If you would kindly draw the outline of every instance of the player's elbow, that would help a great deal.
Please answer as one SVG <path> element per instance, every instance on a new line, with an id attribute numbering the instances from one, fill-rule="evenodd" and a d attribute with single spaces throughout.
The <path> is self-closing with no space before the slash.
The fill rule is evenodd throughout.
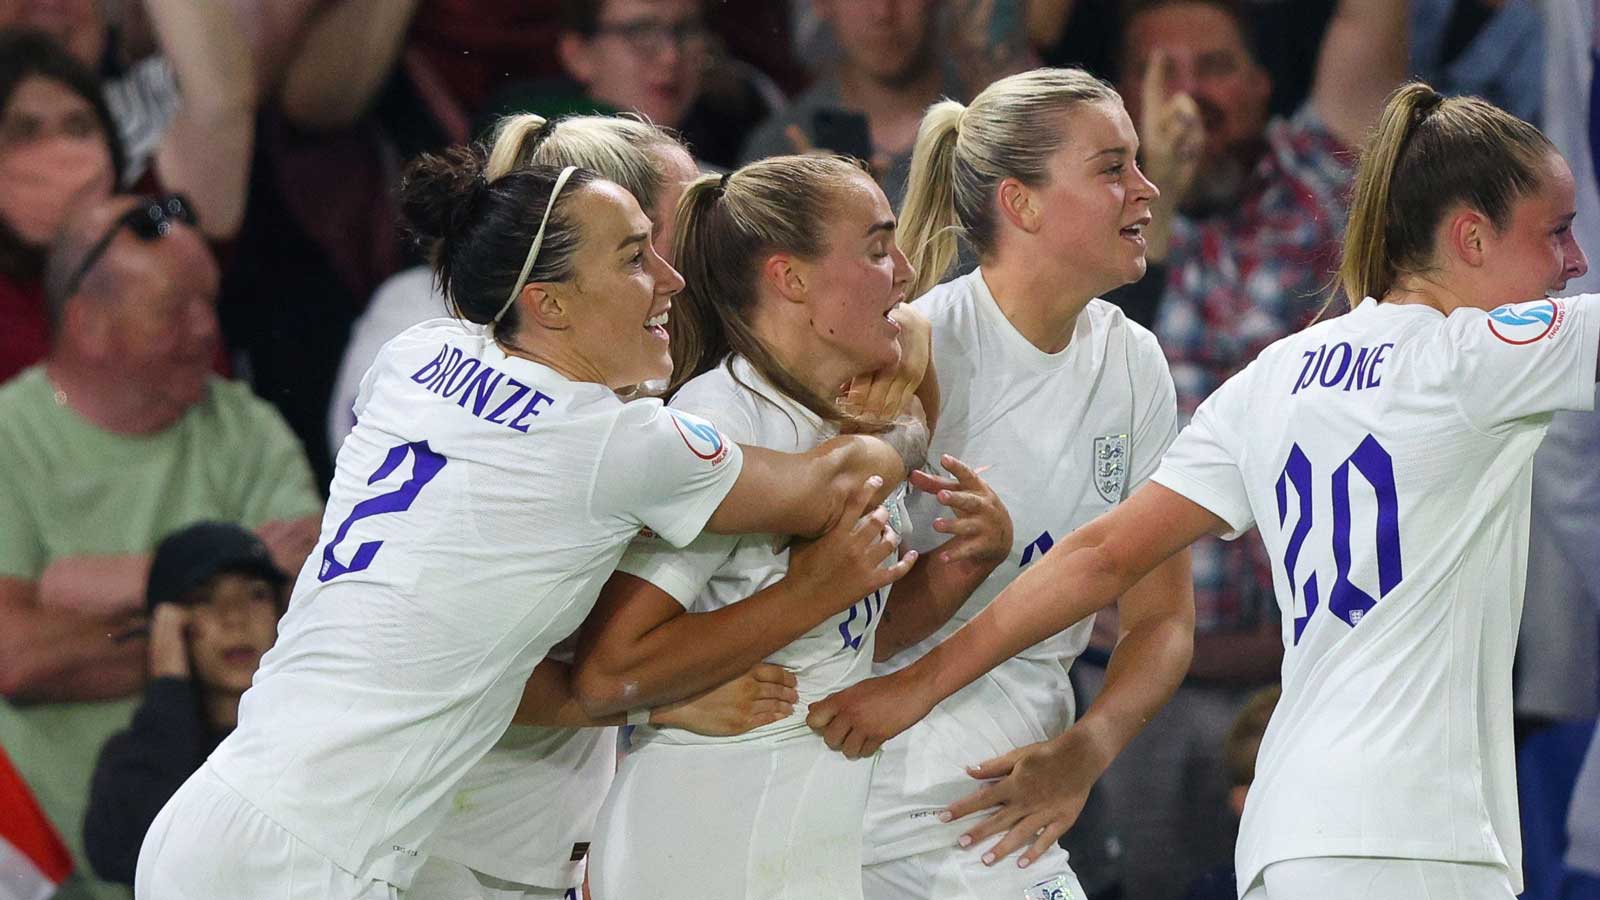
<path id="1" fill-rule="evenodd" d="M 592 718 L 601 718 L 624 712 L 636 706 L 639 694 L 637 679 L 630 679 L 625 672 L 616 672 L 592 660 L 576 667 L 572 680 L 573 694 L 586 714 Z"/>

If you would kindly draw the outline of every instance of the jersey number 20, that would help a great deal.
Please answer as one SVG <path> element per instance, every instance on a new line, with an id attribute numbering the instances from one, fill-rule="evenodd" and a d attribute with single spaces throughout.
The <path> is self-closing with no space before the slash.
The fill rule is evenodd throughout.
<path id="1" fill-rule="evenodd" d="M 409 455 L 414 455 L 415 460 L 410 477 L 393 490 L 364 500 L 356 504 L 323 551 L 318 581 L 325 583 L 343 574 L 366 570 L 383 544 L 382 540 L 366 541 L 357 547 L 348 564 L 340 562 L 335 556 L 335 548 L 344 540 L 355 523 L 369 517 L 408 510 L 422 488 L 446 466 L 446 458 L 432 450 L 425 440 L 394 446 L 366 483 L 371 485 L 391 475 Z"/>
<path id="2" fill-rule="evenodd" d="M 1332 508 L 1332 554 L 1335 566 L 1335 579 L 1326 606 L 1332 614 L 1352 627 L 1402 580 L 1402 569 L 1397 495 L 1392 457 L 1370 433 L 1335 470 L 1331 478 Z M 1303 593 L 1305 614 L 1295 618 L 1293 639 L 1296 646 L 1320 603 L 1315 560 L 1303 584 L 1298 578 L 1297 569 L 1313 520 L 1314 473 L 1311 462 L 1297 442 L 1291 447 L 1289 457 L 1275 485 L 1280 529 L 1289 517 L 1288 487 L 1292 487 L 1297 498 L 1295 523 L 1282 560 L 1296 608 Z M 1376 499 L 1375 553 L 1378 571 L 1378 595 L 1376 599 L 1351 581 L 1351 502 L 1350 477 L 1353 470 L 1369 484 Z"/>

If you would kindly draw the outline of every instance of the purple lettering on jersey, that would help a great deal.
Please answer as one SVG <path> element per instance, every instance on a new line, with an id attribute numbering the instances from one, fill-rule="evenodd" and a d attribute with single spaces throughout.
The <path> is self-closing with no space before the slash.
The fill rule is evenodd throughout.
<path id="1" fill-rule="evenodd" d="M 1306 351 L 1304 354 L 1306 361 L 1294 387 L 1291 391 L 1292 395 L 1297 393 L 1301 389 L 1312 385 L 1315 372 L 1326 350 L 1325 346 L 1320 346 L 1314 351 Z"/>
<path id="2" fill-rule="evenodd" d="M 1318 380 L 1320 385 L 1324 387 L 1330 387 L 1339 383 L 1344 377 L 1351 360 L 1352 352 L 1350 345 L 1343 342 L 1334 345 L 1326 354 Z M 1336 354 L 1340 354 L 1338 368 L 1335 372 L 1333 368 L 1333 361 Z"/>
<path id="3" fill-rule="evenodd" d="M 1375 352 L 1373 357 L 1370 378 L 1364 387 L 1369 388 L 1380 386 L 1379 373 L 1379 368 L 1385 358 L 1385 353 L 1395 345 L 1391 342 L 1387 342 L 1379 346 Z"/>
<path id="4" fill-rule="evenodd" d="M 1354 364 L 1351 368 L 1349 377 L 1345 381 L 1342 390 L 1347 392 L 1351 390 L 1353 386 L 1363 387 L 1369 361 L 1369 347 L 1360 347 Z"/>
<path id="5" fill-rule="evenodd" d="M 488 399 L 498 387 L 504 376 L 489 366 L 482 366 L 476 375 L 470 380 L 457 403 L 465 409 L 470 399 L 473 415 L 481 418 Z M 489 376 L 493 376 L 492 382 Z"/>
<path id="6" fill-rule="evenodd" d="M 536 390 L 520 415 L 508 426 L 512 429 L 526 434 L 532 423 L 523 424 L 530 416 L 535 417 L 541 413 L 538 407 L 541 402 L 547 405 L 553 404 L 554 399 Z"/>
<path id="7" fill-rule="evenodd" d="M 515 387 L 511 395 L 486 417 L 485 421 L 497 424 L 506 424 L 506 420 L 500 417 L 529 392 L 530 387 L 523 384 L 513 377 L 508 377 L 505 383 Z"/>
<path id="8" fill-rule="evenodd" d="M 441 349 L 436 357 L 411 376 L 412 380 L 419 384 L 425 384 L 435 376 L 442 368 L 449 350 L 448 345 L 441 345 Z"/>
<path id="9" fill-rule="evenodd" d="M 429 391 L 438 393 L 440 385 L 450 376 L 459 364 L 463 354 L 459 348 L 451 347 L 449 351 L 449 357 L 434 377 L 426 386 Z"/>
<path id="10" fill-rule="evenodd" d="M 446 381 L 441 395 L 447 398 L 451 397 L 461 389 L 475 372 L 479 370 L 482 364 L 477 358 L 468 356 L 460 361 Z"/>

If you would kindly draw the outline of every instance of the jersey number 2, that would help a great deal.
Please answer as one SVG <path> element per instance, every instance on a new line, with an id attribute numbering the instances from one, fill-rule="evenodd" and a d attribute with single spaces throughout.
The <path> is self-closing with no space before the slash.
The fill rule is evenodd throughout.
<path id="1" fill-rule="evenodd" d="M 339 527 L 334 537 L 324 548 L 318 576 L 319 581 L 325 583 L 343 574 L 367 569 L 384 542 L 380 540 L 363 542 L 357 547 L 348 564 L 340 562 L 334 555 L 336 547 L 344 540 L 354 523 L 369 517 L 408 510 L 423 487 L 446 466 L 446 458 L 432 450 L 425 441 L 396 445 L 389 452 L 383 462 L 366 482 L 371 485 L 391 475 L 410 454 L 415 459 L 410 477 L 393 490 L 358 502 Z"/>
<path id="2" fill-rule="evenodd" d="M 1397 494 L 1392 456 L 1370 433 L 1336 469 L 1331 479 L 1333 529 L 1331 545 L 1336 576 L 1326 604 L 1331 613 L 1352 627 L 1402 580 L 1402 571 Z M 1296 442 L 1277 481 L 1276 494 L 1280 529 L 1289 515 L 1288 488 L 1292 487 L 1296 496 L 1296 522 L 1285 550 L 1283 563 L 1294 602 L 1304 596 L 1304 615 L 1295 617 L 1293 639 L 1296 646 L 1320 603 L 1316 565 L 1303 583 L 1298 581 L 1297 566 L 1313 523 L 1314 478 L 1311 461 Z M 1369 484 L 1376 500 L 1375 552 L 1378 571 L 1378 597 L 1373 597 L 1350 580 L 1352 527 L 1350 475 L 1353 470 Z"/>

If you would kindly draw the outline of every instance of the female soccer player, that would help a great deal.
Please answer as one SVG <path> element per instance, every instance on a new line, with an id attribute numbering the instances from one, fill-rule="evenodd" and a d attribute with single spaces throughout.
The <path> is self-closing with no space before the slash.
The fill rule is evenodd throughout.
<path id="1" fill-rule="evenodd" d="M 563 641 L 540 667 L 553 670 L 555 693 L 527 692 L 513 724 L 489 752 L 454 788 L 450 813 L 428 844 L 428 858 L 407 892 L 407 900 L 448 900 L 576 897 L 584 877 L 584 849 L 590 844 L 595 818 L 616 769 L 616 729 L 540 727 L 570 696 L 565 677 L 571 642 Z M 625 187 L 650 214 L 653 244 L 671 265 L 673 214 L 686 186 L 698 173 L 686 148 L 668 132 L 638 120 L 619 116 L 575 116 L 551 121 L 525 113 L 505 118 L 497 126 L 485 175 L 490 179 L 526 165 L 581 165 Z M 654 724 L 712 733 L 734 733 L 786 717 L 792 710 L 794 676 L 777 666 L 759 663 L 746 674 L 694 702 L 642 712 Z M 789 593 L 813 574 L 848 564 L 817 554 L 825 545 L 814 545 L 780 585 L 746 611 L 762 614 L 761 629 L 786 629 L 789 616 L 806 615 L 811 604 L 794 604 Z M 705 638 L 715 638 L 715 624 L 696 614 L 686 622 L 689 646 L 708 647 Z M 691 655 L 675 677 L 704 677 L 706 669 Z M 926 319 L 905 317 L 911 332 L 926 343 Z M 819 617 L 802 621 L 805 628 L 817 624 Z"/>
<path id="2" fill-rule="evenodd" d="M 881 190 L 860 166 L 839 157 L 789 156 L 755 162 L 725 177 L 707 176 L 691 185 L 680 205 L 676 256 L 690 283 L 679 299 L 674 339 L 674 408 L 715 413 L 724 434 L 754 446 L 800 452 L 861 423 L 839 411 L 834 399 L 850 379 L 893 363 L 900 353 L 897 326 L 887 316 L 905 296 L 913 272 L 894 242 L 895 218 Z M 732 739 L 645 727 L 639 730 L 599 817 L 590 869 L 591 886 L 598 897 L 739 898 L 858 896 L 861 816 L 871 764 L 833 755 L 797 715 Z M 802 704 L 867 676 L 885 591 L 864 592 L 857 604 L 823 621 L 800 622 L 786 635 L 775 634 L 758 605 L 790 565 L 789 555 L 768 536 L 701 537 L 680 551 L 648 536 L 629 549 L 579 640 L 577 685 L 580 695 L 602 709 L 622 703 L 632 685 L 668 685 L 687 658 L 725 679 L 764 659 L 795 671 Z M 688 637 L 696 619 L 719 623 L 719 633 Z M 889 501 L 893 522 L 905 520 L 900 495 Z"/>
<path id="3" fill-rule="evenodd" d="M 900 235 L 924 286 L 936 283 L 955 257 L 958 228 L 977 251 L 979 269 L 929 290 L 916 304 L 932 321 L 943 395 L 932 450 L 991 466 L 987 478 L 1011 514 L 1012 529 L 979 533 L 980 521 L 940 520 L 934 494 L 918 494 L 912 504 L 913 537 L 924 558 L 892 594 L 878 637 L 879 670 L 905 666 L 981 611 L 1002 589 L 1070 532 L 1110 508 L 1149 478 L 1176 433 L 1174 385 L 1154 336 L 1097 296 L 1144 275 L 1144 227 L 1156 190 L 1135 164 L 1139 140 L 1116 92 L 1079 69 L 1040 69 L 997 80 L 966 106 L 947 100 L 926 112 L 915 149 Z M 1089 641 L 1090 620 L 1027 648 L 945 701 L 917 726 L 884 747 L 871 784 L 865 840 L 864 894 L 868 900 L 905 897 L 960 898 L 1082 896 L 1064 852 L 1054 847 L 1029 871 L 986 866 L 979 854 L 959 851 L 956 838 L 973 822 L 941 822 L 934 813 L 981 787 L 966 767 L 1034 745 L 1084 761 L 1076 787 L 1083 792 L 1181 681 L 1192 651 L 1193 610 L 1187 554 L 1177 554 L 1123 593 L 1119 602 L 1121 634 L 1104 693 L 1076 725 L 1067 670 Z M 972 494 L 973 472 L 952 459 L 944 491 Z M 939 582 L 959 590 L 931 590 Z"/>
<path id="4" fill-rule="evenodd" d="M 683 280 L 651 250 L 649 221 L 628 192 L 579 168 L 529 167 L 488 180 L 480 154 L 461 149 L 416 163 L 402 189 L 406 215 L 431 245 L 431 256 L 456 318 L 422 323 L 387 344 L 363 383 L 356 405 L 359 423 L 341 450 L 320 544 L 301 574 L 277 642 L 240 705 L 239 726 L 168 804 L 146 838 L 135 883 L 140 897 L 387 898 L 411 879 L 425 842 L 446 812 L 455 781 L 503 734 L 537 662 L 582 621 L 629 540 L 642 528 L 684 545 L 702 530 L 818 533 L 839 520 L 824 539 L 891 547 L 879 512 L 857 527 L 869 473 L 888 480 L 904 470 L 898 451 L 869 437 L 843 438 L 803 456 L 739 449 L 706 421 L 647 400 L 623 405 L 613 390 L 669 374 L 667 311 Z M 828 581 L 799 602 L 831 603 L 857 586 Z M 865 564 L 862 579 L 883 577 Z"/>
<path id="5" fill-rule="evenodd" d="M 1361 162 L 1340 277 L 1352 311 L 1275 343 L 1202 405 L 1147 486 L 1125 504 L 1070 535 L 969 625 L 914 666 L 813 708 L 814 721 L 834 739 L 871 745 L 917 719 L 939 699 L 1019 650 L 1089 614 L 1202 533 L 1234 537 L 1255 526 L 1271 553 L 1284 625 L 1283 697 L 1265 735 L 1238 842 L 1236 870 L 1247 900 L 1307 900 L 1354 892 L 1369 900 L 1433 897 L 1509 900 L 1522 886 L 1513 760 L 1511 669 L 1524 583 L 1532 459 L 1552 411 L 1593 406 L 1600 310 L 1592 297 L 1547 299 L 1588 266 L 1571 235 L 1575 187 L 1567 164 L 1538 130 L 1478 99 L 1445 99 L 1425 85 L 1411 84 L 1394 93 Z M 974 837 L 1009 830 L 996 854 L 1032 844 L 1021 860 L 1033 859 L 1077 814 L 1069 787 L 1073 762 L 1034 754 L 1018 758 L 1010 776 L 955 812 L 1002 804 Z"/>

